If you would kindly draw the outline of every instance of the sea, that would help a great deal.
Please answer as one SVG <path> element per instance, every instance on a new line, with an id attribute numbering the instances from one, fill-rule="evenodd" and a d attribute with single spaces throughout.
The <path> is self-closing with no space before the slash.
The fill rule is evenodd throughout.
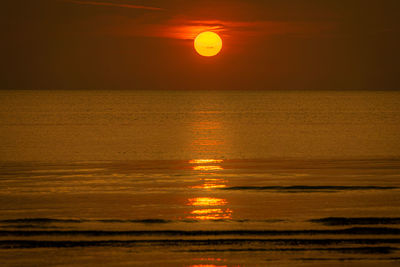
<path id="1" fill-rule="evenodd" d="M 0 95 L 0 259 L 2 266 L 173 266 L 196 267 L 287 266 L 398 266 L 400 261 L 400 91 L 258 91 L 244 90 L 238 91 L 72 90 L 1 90 Z"/>

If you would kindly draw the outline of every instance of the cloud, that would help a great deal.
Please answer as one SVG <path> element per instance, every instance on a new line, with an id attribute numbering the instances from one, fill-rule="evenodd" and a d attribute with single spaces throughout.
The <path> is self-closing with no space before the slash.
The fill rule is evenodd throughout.
<path id="1" fill-rule="evenodd" d="M 328 23 L 277 21 L 240 21 L 218 20 L 194 20 L 183 17 L 176 17 L 170 19 L 154 22 L 142 20 L 121 19 L 119 25 L 109 31 L 118 35 L 139 36 L 156 37 L 177 39 L 186 40 L 192 40 L 200 33 L 204 31 L 212 31 L 218 33 L 225 38 L 234 37 L 250 37 L 279 35 L 292 36 L 311 36 L 327 34 L 334 28 L 333 24 Z"/>
<path id="2" fill-rule="evenodd" d="M 103 6 L 114 7 L 126 8 L 135 9 L 142 9 L 146 10 L 159 11 L 163 10 L 162 8 L 147 6 L 136 5 L 128 4 L 121 4 L 106 2 L 87 1 L 69 0 L 64 0 L 64 2 L 66 2 L 83 5 Z"/>
<path id="3" fill-rule="evenodd" d="M 112 2 L 89 1 L 73 0 L 60 0 L 62 1 L 77 4 L 86 5 L 116 7 L 136 9 L 142 9 L 154 11 L 166 11 L 159 13 L 147 12 L 137 17 L 129 17 L 122 15 L 113 14 L 103 18 L 107 25 L 99 31 L 114 35 L 125 36 L 132 36 L 153 37 L 186 40 L 193 40 L 200 33 L 206 31 L 211 31 L 216 32 L 224 38 L 231 38 L 235 40 L 246 39 L 256 37 L 281 35 L 303 37 L 329 35 L 336 26 L 330 22 L 299 20 L 294 21 L 288 20 L 265 19 L 253 20 L 247 20 L 242 16 L 241 18 L 209 19 L 199 19 L 199 16 L 195 16 L 183 15 L 181 11 L 170 9 L 165 9 L 157 7 L 126 4 L 119 4 Z"/>

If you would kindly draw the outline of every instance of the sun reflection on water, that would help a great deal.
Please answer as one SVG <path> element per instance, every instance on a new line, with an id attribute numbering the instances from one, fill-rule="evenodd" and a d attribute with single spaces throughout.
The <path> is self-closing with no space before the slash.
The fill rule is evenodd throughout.
<path id="1" fill-rule="evenodd" d="M 224 169 L 220 166 L 216 165 L 201 165 L 199 166 L 193 166 L 192 169 L 198 171 L 211 171 L 222 170 Z"/>
<path id="2" fill-rule="evenodd" d="M 193 186 L 190 188 L 199 189 L 215 189 L 224 188 L 227 186 L 223 184 L 221 184 L 207 183 L 207 182 L 201 185 Z"/>
<path id="3" fill-rule="evenodd" d="M 214 258 L 211 257 L 207 258 L 194 258 L 191 260 L 196 261 L 216 262 L 219 264 L 224 264 L 225 261 L 226 263 L 226 259 L 220 258 Z M 229 265 L 220 265 L 210 264 L 206 263 L 208 264 L 197 264 L 191 265 L 188 267 L 226 267 Z M 240 267 L 238 264 L 237 267 Z"/>
<path id="4" fill-rule="evenodd" d="M 195 210 L 191 212 L 191 216 L 188 216 L 189 219 L 204 220 L 227 220 L 232 218 L 231 213 L 232 215 L 232 212 L 229 208 L 224 210 L 220 209 L 203 209 Z"/>
<path id="5" fill-rule="evenodd" d="M 189 187 L 191 188 L 196 189 L 214 189 L 225 188 L 226 186 L 226 180 L 221 178 L 202 178 L 203 184 L 194 186 Z"/>
<path id="6" fill-rule="evenodd" d="M 233 211 L 225 206 L 229 203 L 225 198 L 209 197 L 196 197 L 194 198 L 189 198 L 187 204 L 188 206 L 199 207 L 203 207 L 191 211 L 187 217 L 188 219 L 205 220 L 227 220 L 232 218 Z M 219 164 L 223 163 L 223 160 L 217 159 L 194 159 L 189 161 L 190 164 L 193 164 L 192 169 L 196 171 L 201 171 L 201 174 L 205 176 L 205 178 L 202 178 L 203 184 L 189 187 L 191 188 L 196 189 L 212 190 L 226 187 L 226 180 L 218 177 L 218 171 L 222 171 L 223 167 Z M 215 171 L 212 173 L 203 171 Z"/>
<path id="7" fill-rule="evenodd" d="M 209 197 L 200 197 L 196 198 L 192 198 L 188 200 L 188 205 L 193 206 L 222 206 L 227 204 L 228 203 L 225 199 Z"/>
<path id="8" fill-rule="evenodd" d="M 199 265 L 191 265 L 188 267 L 227 267 L 227 265 L 221 265 L 207 264 L 203 265 L 205 264 L 201 264 Z"/>
<path id="9" fill-rule="evenodd" d="M 200 164 L 221 163 L 224 161 L 220 159 L 194 159 L 189 161 L 190 164 Z"/>

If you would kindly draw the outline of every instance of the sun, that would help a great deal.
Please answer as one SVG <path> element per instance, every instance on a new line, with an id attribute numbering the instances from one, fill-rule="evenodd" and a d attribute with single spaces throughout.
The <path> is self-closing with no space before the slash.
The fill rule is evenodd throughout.
<path id="1" fill-rule="evenodd" d="M 196 38 L 195 37 L 194 44 L 195 49 L 201 56 L 210 57 L 217 55 L 221 50 L 222 48 L 222 40 L 219 35 L 213 32 L 208 31 L 200 33 Z"/>

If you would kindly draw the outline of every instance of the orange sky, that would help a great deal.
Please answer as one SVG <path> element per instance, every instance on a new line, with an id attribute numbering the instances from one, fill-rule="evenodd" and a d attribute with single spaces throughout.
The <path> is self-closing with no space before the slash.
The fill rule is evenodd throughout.
<path id="1" fill-rule="evenodd" d="M 17 0 L 4 0 L 1 5 L 0 18 L 2 29 L 0 89 L 177 89 L 181 90 L 194 89 L 342 89 L 400 89 L 400 79 L 398 73 L 400 34 L 400 2 L 396 0 L 366 1 L 357 0 L 341 1 L 294 0 L 290 1 L 276 0 L 265 1 L 257 0 L 171 1 L 151 0 L 144 1 L 128 0 L 37 0 L 33 1 Z M 223 51 L 217 56 L 212 58 L 201 58 L 193 49 L 193 39 L 200 31 L 211 30 L 219 33 L 224 41 Z"/>

